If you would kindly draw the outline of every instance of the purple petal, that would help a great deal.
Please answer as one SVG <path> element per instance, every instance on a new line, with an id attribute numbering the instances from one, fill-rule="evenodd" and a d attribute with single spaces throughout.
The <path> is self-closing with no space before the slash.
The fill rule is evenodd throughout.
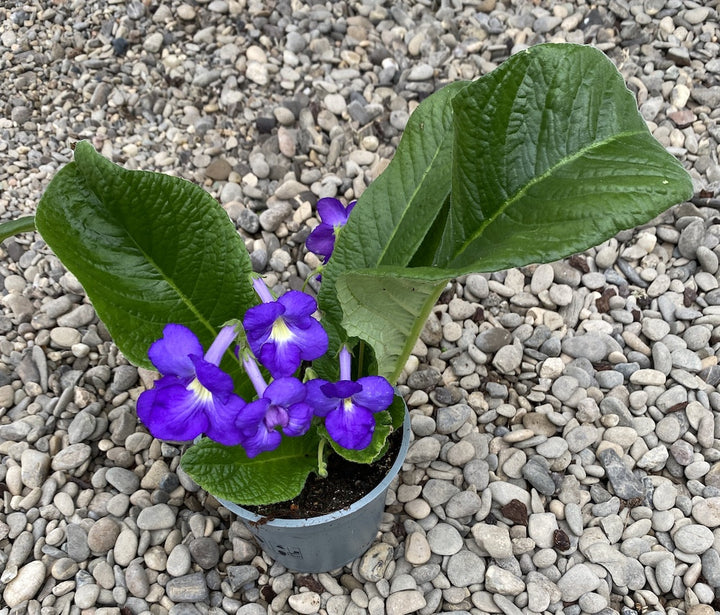
<path id="1" fill-rule="evenodd" d="M 172 377 L 160 379 L 154 388 L 141 394 L 136 403 L 136 409 L 138 416 L 154 437 L 166 440 L 191 440 L 207 430 L 209 423 L 203 405 L 194 392 L 188 389 L 182 380 Z"/>
<path id="2" fill-rule="evenodd" d="M 267 428 L 269 429 L 284 428 L 289 422 L 288 412 L 283 406 L 279 406 L 274 404 L 270 404 L 266 413 L 264 421 Z"/>
<path id="3" fill-rule="evenodd" d="M 263 422 L 261 422 L 255 434 L 247 438 L 242 442 L 248 457 L 252 458 L 263 452 L 274 450 L 278 447 L 281 441 L 281 434 L 275 430 L 268 430 Z"/>
<path id="4" fill-rule="evenodd" d="M 362 385 L 357 382 L 355 382 L 348 380 L 342 380 L 335 383 L 328 383 L 322 387 L 322 392 L 328 397 L 343 399 L 349 398 L 361 392 L 362 390 Z"/>
<path id="5" fill-rule="evenodd" d="M 198 339 L 190 329 L 182 325 L 170 323 L 163 328 L 163 336 L 152 344 L 148 352 L 148 356 L 155 367 L 164 375 L 171 375 L 179 377 L 194 377 L 194 368 L 189 358 L 190 354 L 203 355 L 203 349 Z"/>
<path id="6" fill-rule="evenodd" d="M 253 435 L 256 431 L 260 423 L 264 420 L 267 410 L 270 405 L 270 401 L 264 398 L 260 398 L 249 403 L 243 408 L 237 416 L 234 425 L 246 435 Z"/>
<path id="7" fill-rule="evenodd" d="M 212 407 L 207 408 L 206 412 L 209 416 L 209 425 L 205 433 L 210 438 L 215 441 L 227 446 L 233 446 L 241 443 L 243 439 L 241 431 L 235 427 L 237 418 L 242 411 L 246 404 L 244 400 L 233 393 L 226 402 L 222 402 L 217 399 L 213 400 Z"/>
<path id="8" fill-rule="evenodd" d="M 380 376 L 369 376 L 358 379 L 357 384 L 362 385 L 362 390 L 352 396 L 353 402 L 365 407 L 373 412 L 379 412 L 387 409 L 392 403 L 394 396 L 394 391 L 392 385 L 384 378 Z"/>
<path id="9" fill-rule="evenodd" d="M 299 348 L 300 356 L 303 360 L 310 361 L 314 360 L 324 355 L 328 348 L 328 336 L 321 324 L 312 317 L 308 317 L 307 322 L 304 322 L 305 327 L 301 328 L 296 326 L 295 323 L 288 323 L 288 327 L 293 335 L 292 343 Z"/>
<path id="10" fill-rule="evenodd" d="M 314 228 L 306 240 L 306 246 L 309 251 L 321 256 L 327 261 L 333 253 L 335 241 L 335 230 L 330 226 L 323 223 Z"/>
<path id="11" fill-rule="evenodd" d="M 322 223 L 330 225 L 332 227 L 344 225 L 347 221 L 348 211 L 338 199 L 327 197 L 318 200 L 316 207 Z"/>
<path id="12" fill-rule="evenodd" d="M 265 342 L 272 332 L 272 328 L 278 317 L 282 316 L 285 310 L 284 306 L 276 302 L 271 303 L 265 303 L 252 307 L 247 310 L 243 319 L 243 326 L 246 332 L 247 338 L 252 350 L 256 354 L 261 344 Z"/>
<path id="13" fill-rule="evenodd" d="M 297 378 L 287 377 L 283 377 L 275 380 L 269 384 L 262 397 L 269 399 L 272 404 L 286 407 L 304 401 L 306 396 L 305 386 Z"/>
<path id="14" fill-rule="evenodd" d="M 283 428 L 283 434 L 291 437 L 303 435 L 310 427 L 313 416 L 313 408 L 307 403 L 301 402 L 292 405 L 287 408 L 288 422 Z"/>
<path id="15" fill-rule="evenodd" d="M 284 307 L 283 317 L 287 322 L 297 320 L 305 320 L 311 318 L 313 313 L 317 310 L 317 303 L 315 299 L 309 295 L 300 291 L 290 290 L 278 299 L 278 303 Z"/>
<path id="16" fill-rule="evenodd" d="M 223 402 L 227 401 L 233 393 L 234 385 L 232 378 L 220 368 L 215 365 L 195 356 L 191 356 L 197 378 L 202 386 Z"/>
<path id="17" fill-rule="evenodd" d="M 325 419 L 325 426 L 332 439 L 344 448 L 359 450 L 366 448 L 371 442 L 375 426 L 374 414 L 369 410 L 356 404 L 343 405 L 337 409 L 330 412 Z"/>
<path id="18" fill-rule="evenodd" d="M 313 409 L 316 416 L 324 417 L 327 413 L 336 408 L 340 402 L 339 398 L 332 397 L 328 397 L 322 390 L 324 386 L 330 384 L 328 381 L 320 379 L 314 379 L 305 383 L 306 393 L 306 401 Z"/>
<path id="19" fill-rule="evenodd" d="M 259 359 L 263 366 L 269 371 L 273 378 L 287 377 L 292 375 L 300 365 L 301 361 L 300 350 L 296 344 L 291 342 L 267 342 L 260 347 Z"/>

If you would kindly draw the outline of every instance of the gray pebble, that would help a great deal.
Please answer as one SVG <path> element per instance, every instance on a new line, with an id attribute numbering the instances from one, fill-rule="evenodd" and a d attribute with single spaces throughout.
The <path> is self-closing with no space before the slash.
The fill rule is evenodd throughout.
<path id="1" fill-rule="evenodd" d="M 152 530 L 173 528 L 176 516 L 175 513 L 170 506 L 161 503 L 142 509 L 138 515 L 137 522 L 138 527 L 142 530 Z"/>
<path id="2" fill-rule="evenodd" d="M 212 537 L 201 537 L 191 541 L 188 546 L 193 560 L 202 568 L 207 570 L 215 567 L 220 559 L 220 550 L 217 542 Z"/>
<path id="3" fill-rule="evenodd" d="M 452 555 L 458 552 L 462 548 L 463 540 L 458 531 L 452 526 L 446 523 L 439 523 L 428 532 L 427 537 L 432 552 L 441 555 Z"/>
<path id="4" fill-rule="evenodd" d="M 673 535 L 673 540 L 678 549 L 689 554 L 702 554 L 713 545 L 714 540 L 713 531 L 704 526 L 696 524 L 691 524 L 680 527 Z"/>
<path id="5" fill-rule="evenodd" d="M 168 581 L 166 585 L 166 593 L 169 599 L 175 602 L 181 602 L 186 603 L 207 601 L 209 594 L 208 587 L 204 575 L 199 572 L 179 577 L 173 578 Z"/>
<path id="6" fill-rule="evenodd" d="M 449 558 L 446 573 L 449 581 L 456 587 L 465 587 L 483 582 L 485 573 L 485 564 L 482 558 L 470 551 L 463 549 Z"/>
<path id="7" fill-rule="evenodd" d="M 452 434 L 465 424 L 472 413 L 472 409 L 467 404 L 458 404 L 456 405 L 438 409 L 436 417 L 437 432 L 441 434 Z"/>
<path id="8" fill-rule="evenodd" d="M 190 570 L 192 563 L 192 558 L 188 547 L 184 544 L 177 544 L 172 550 L 168 556 L 167 563 L 167 573 L 174 577 L 180 577 L 186 575 Z"/>
<path id="9" fill-rule="evenodd" d="M 105 475 L 107 482 L 123 494 L 131 495 L 137 491 L 140 486 L 140 478 L 133 472 L 124 468 L 116 467 L 108 469 Z"/>
<path id="10" fill-rule="evenodd" d="M 639 479 L 633 475 L 622 461 L 614 449 L 608 448 L 598 453 L 598 458 L 605 469 L 609 480 L 616 494 L 621 498 L 627 500 L 645 496 L 645 488 Z"/>

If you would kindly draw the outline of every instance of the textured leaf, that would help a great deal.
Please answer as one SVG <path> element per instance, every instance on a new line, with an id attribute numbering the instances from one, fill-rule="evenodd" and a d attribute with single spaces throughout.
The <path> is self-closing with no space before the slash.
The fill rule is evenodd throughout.
<path id="1" fill-rule="evenodd" d="M 430 300 L 442 281 L 473 271 L 489 271 L 555 260 L 598 244 L 622 230 L 645 223 L 672 205 L 692 195 L 692 184 L 682 166 L 652 137 L 617 69 L 600 51 L 581 45 L 551 44 L 528 48 L 471 84 L 455 84 L 428 97 L 411 116 L 396 155 L 386 170 L 363 194 L 342 233 L 324 276 L 319 298 L 336 345 L 346 336 L 364 339 L 374 348 L 382 373 L 397 376 L 432 306 Z M 430 194 L 435 207 L 431 208 L 420 195 Z M 405 226 L 413 221 L 419 226 L 414 234 Z"/>
<path id="2" fill-rule="evenodd" d="M 426 319 L 445 285 L 445 281 L 415 279 L 403 276 L 402 270 L 390 274 L 384 270 L 363 270 L 341 274 L 337 283 L 338 299 L 343 307 L 342 325 L 350 336 L 357 337 L 369 343 L 374 350 L 379 374 L 385 377 L 392 383 L 396 382 Z"/>
<path id="3" fill-rule="evenodd" d="M 317 469 L 317 452 L 319 440 L 315 431 L 311 431 L 303 437 L 283 438 L 279 448 L 270 453 L 262 453 L 252 459 L 248 458 L 241 446 L 227 447 L 206 438 L 189 448 L 182 458 L 181 467 L 202 487 L 215 496 L 243 505 L 256 505 L 276 503 L 294 498 L 301 492 L 308 475 Z"/>
<path id="4" fill-rule="evenodd" d="M 160 337 L 164 325 L 169 322 L 184 324 L 194 331 L 207 348 L 223 323 L 239 316 L 256 301 L 250 282 L 251 266 L 244 244 L 221 206 L 201 188 L 185 180 L 156 173 L 125 170 L 97 154 L 89 143 L 81 142 L 76 145 L 75 159 L 55 176 L 39 203 L 36 218 L 37 229 L 63 263 L 82 283 L 99 316 L 107 326 L 119 348 L 134 364 L 151 367 L 146 354 L 151 342 Z"/>
<path id="5" fill-rule="evenodd" d="M 686 171 L 651 135 L 616 67 L 598 50 L 581 45 L 538 45 L 514 56 L 490 74 L 469 85 L 452 100 L 455 125 L 452 195 L 450 214 L 441 246 L 434 263 L 455 272 L 473 270 L 489 271 L 531 263 L 551 261 L 594 246 L 623 229 L 644 223 L 674 204 L 692 195 L 692 186 Z"/>

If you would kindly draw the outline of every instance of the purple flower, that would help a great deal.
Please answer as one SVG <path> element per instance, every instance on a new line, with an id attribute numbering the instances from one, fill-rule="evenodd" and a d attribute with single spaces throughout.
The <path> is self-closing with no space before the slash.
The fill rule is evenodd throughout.
<path id="1" fill-rule="evenodd" d="M 350 213 L 357 202 L 353 201 L 345 208 L 338 199 L 328 197 L 319 199 L 317 203 L 317 210 L 322 221 L 310 234 L 305 241 L 307 249 L 323 257 L 323 263 L 327 263 L 333 251 L 335 242 L 340 229 L 346 224 Z"/>
<path id="2" fill-rule="evenodd" d="M 276 378 L 290 376 L 297 370 L 302 360 L 311 361 L 320 357 L 327 351 L 328 337 L 322 326 L 312 315 L 318 309 L 315 299 L 300 291 L 289 291 L 275 301 L 262 280 L 256 278 L 254 286 L 263 303 L 247 310 L 243 322 L 250 348 L 265 368 Z"/>
<path id="3" fill-rule="evenodd" d="M 278 378 L 267 386 L 253 358 L 243 361 L 245 368 L 259 395 L 259 399 L 248 404 L 237 417 L 236 426 L 243 434 L 243 445 L 249 458 L 262 452 L 276 449 L 280 444 L 282 437 L 280 431 L 287 436 L 299 436 L 308 432 L 313 416 L 313 408 L 305 402 L 306 394 L 305 386 L 297 379 L 292 377 Z"/>
<path id="4" fill-rule="evenodd" d="M 151 345 L 148 355 L 153 364 L 163 375 L 150 390 L 143 392 L 138 399 L 136 404 L 138 416 L 156 438 L 168 440 L 191 440 L 203 433 L 219 443 L 230 446 L 238 444 L 242 435 L 235 427 L 236 417 L 247 403 L 234 393 L 233 379 L 218 367 L 223 355 L 237 335 L 234 326 L 227 326 L 222 329 L 204 356 L 202 346 L 193 332 L 185 326 L 177 324 L 167 324 L 163 330 L 163 336 Z"/>
<path id="5" fill-rule="evenodd" d="M 349 351 L 344 346 L 340 352 L 340 381 L 333 383 L 318 379 L 307 382 L 307 401 L 314 407 L 316 416 L 325 417 L 325 426 L 332 439 L 344 448 L 358 450 L 364 449 L 370 444 L 375 427 L 375 413 L 385 410 L 392 404 L 394 393 L 393 388 L 387 380 L 380 376 L 367 376 L 354 381 L 350 380 L 350 372 L 351 360 Z"/>

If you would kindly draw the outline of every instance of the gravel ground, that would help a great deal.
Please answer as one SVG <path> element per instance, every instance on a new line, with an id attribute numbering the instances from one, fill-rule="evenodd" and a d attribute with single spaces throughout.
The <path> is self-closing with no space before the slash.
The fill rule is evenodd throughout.
<path id="1" fill-rule="evenodd" d="M 137 421 L 133 405 L 150 375 L 134 369 L 117 350 L 77 283 L 36 235 L 22 235 L 0 246 L 3 285 L 0 321 L 0 613 L 156 614 L 267 613 L 404 615 L 410 613 L 664 613 L 702 615 L 714 613 L 720 580 L 720 324 L 718 188 L 720 184 L 720 77 L 718 3 L 683 0 L 598 0 L 594 2 L 459 0 L 403 2 L 214 0 L 18 2 L 4 0 L 0 19 L 0 220 L 31 213 L 54 172 L 71 159 L 71 145 L 82 137 L 125 167 L 164 171 L 192 179 L 219 199 L 245 239 L 257 271 L 267 271 L 272 282 L 296 288 L 318 262 L 301 245 L 316 220 L 313 206 L 319 196 L 357 197 L 391 158 L 408 117 L 421 99 L 450 80 L 476 78 L 525 46 L 547 41 L 587 42 L 605 51 L 625 76 L 653 133 L 691 172 L 698 197 L 583 254 L 555 263 L 460 279 L 450 284 L 422 333 L 401 382 L 411 410 L 414 441 L 399 482 L 391 491 L 378 543 L 346 569 L 318 575 L 291 574 L 260 553 L 241 524 L 179 471 L 179 449 L 152 439 Z"/>

